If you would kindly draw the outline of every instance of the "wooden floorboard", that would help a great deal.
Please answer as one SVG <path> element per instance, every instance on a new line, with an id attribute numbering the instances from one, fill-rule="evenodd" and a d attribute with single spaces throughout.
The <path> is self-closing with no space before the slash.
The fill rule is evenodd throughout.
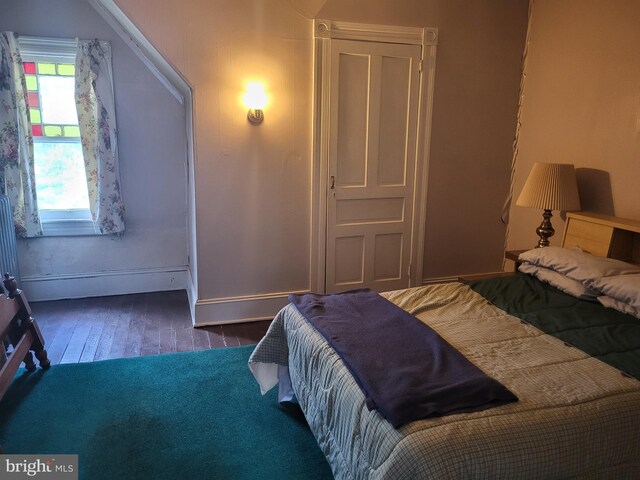
<path id="1" fill-rule="evenodd" d="M 139 297 L 132 295 L 121 297 L 122 301 L 121 307 L 112 302 L 110 309 L 112 316 L 115 320 L 116 326 L 113 337 L 111 346 L 109 350 L 105 350 L 101 359 L 120 358 L 124 356 L 124 353 L 133 311 L 133 307 L 134 301 Z M 99 347 L 99 351 L 102 349 Z"/>
<path id="2" fill-rule="evenodd" d="M 224 338 L 222 330 L 222 326 L 218 325 L 215 326 L 203 327 L 203 330 L 207 331 L 211 348 L 220 348 L 225 347 Z"/>
<path id="3" fill-rule="evenodd" d="M 266 332 L 271 321 L 265 321 L 193 328 L 186 291 L 172 291 L 80 299 L 39 302 L 31 302 L 32 312 L 39 324 L 45 339 L 45 346 L 53 364 L 86 362 L 128 357 L 256 344 Z"/>
<path id="4" fill-rule="evenodd" d="M 163 297 L 158 301 L 152 301 L 153 299 L 152 294 L 145 294 L 146 306 L 143 318 L 144 330 L 142 339 L 141 356 L 159 354 L 160 350 L 160 327 L 157 318 L 162 315 L 164 299 Z"/>
<path id="5" fill-rule="evenodd" d="M 160 329 L 160 338 L 159 336 L 160 344 L 160 353 L 171 353 L 176 352 L 176 333 L 174 329 L 170 327 L 164 327 Z"/>

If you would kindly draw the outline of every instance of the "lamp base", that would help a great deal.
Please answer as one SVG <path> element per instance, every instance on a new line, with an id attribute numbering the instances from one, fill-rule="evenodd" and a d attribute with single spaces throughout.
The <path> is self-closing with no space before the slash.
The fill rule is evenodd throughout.
<path id="1" fill-rule="evenodd" d="M 536 247 L 536 248 L 547 247 L 550 245 L 549 238 L 554 235 L 555 231 L 552 225 L 550 220 L 552 216 L 551 210 L 548 209 L 544 209 L 543 216 L 543 220 L 539 227 L 535 230 L 540 239 Z"/>

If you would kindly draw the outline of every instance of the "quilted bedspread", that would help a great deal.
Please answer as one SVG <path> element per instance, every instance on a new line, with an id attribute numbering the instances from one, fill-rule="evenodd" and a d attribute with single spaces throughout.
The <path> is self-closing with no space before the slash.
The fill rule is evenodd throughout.
<path id="1" fill-rule="evenodd" d="M 385 297 L 426 323 L 486 373 L 500 382 L 517 395 L 520 401 L 487 410 L 415 421 L 396 430 L 375 411 L 367 408 L 363 394 L 335 352 L 293 306 L 286 306 L 276 318 L 248 361 L 253 371 L 258 367 L 277 375 L 274 365 L 288 366 L 292 386 L 309 424 L 337 479 L 451 479 L 506 478 L 513 479 L 598 478 L 625 479 L 640 478 L 640 381 L 623 376 L 618 370 L 507 314 L 464 285 L 457 283 L 447 283 L 385 293 Z"/>

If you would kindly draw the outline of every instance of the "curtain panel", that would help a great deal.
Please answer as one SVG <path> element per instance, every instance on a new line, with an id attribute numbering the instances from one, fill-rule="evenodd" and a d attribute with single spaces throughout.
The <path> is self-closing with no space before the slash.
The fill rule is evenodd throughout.
<path id="1" fill-rule="evenodd" d="M 37 205 L 33 142 L 28 116 L 26 83 L 16 35 L 12 32 L 1 32 L 0 37 L 0 192 L 8 196 L 12 206 L 16 231 L 20 237 L 33 237 L 43 235 Z"/>
<path id="2" fill-rule="evenodd" d="M 78 40 L 76 59 L 76 102 L 88 189 L 91 212 L 97 234 L 117 234 L 125 231 L 124 218 L 125 210 L 121 191 L 119 175 L 114 102 L 113 79 L 110 44 L 106 41 L 92 40 L 88 41 Z"/>

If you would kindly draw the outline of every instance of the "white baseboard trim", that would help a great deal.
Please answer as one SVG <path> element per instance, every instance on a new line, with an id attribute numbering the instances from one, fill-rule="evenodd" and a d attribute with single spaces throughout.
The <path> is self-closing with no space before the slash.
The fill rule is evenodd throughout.
<path id="1" fill-rule="evenodd" d="M 289 303 L 288 298 L 288 293 L 309 293 L 309 289 L 303 291 L 285 292 L 214 299 L 197 300 L 195 307 L 195 325 L 200 326 L 237 323 L 273 319 L 279 310 Z"/>
<path id="2" fill-rule="evenodd" d="M 187 283 L 186 288 L 188 299 L 189 305 L 192 324 L 195 325 L 196 313 L 196 306 L 198 294 L 197 293 L 197 288 L 193 277 L 192 272 L 189 268 L 186 273 L 187 275 Z"/>
<path id="3" fill-rule="evenodd" d="M 158 291 L 181 290 L 186 289 L 188 285 L 188 271 L 186 266 L 182 267 L 175 267 L 129 270 L 43 276 L 21 277 L 20 287 L 26 292 L 29 301 L 39 301 L 117 295 Z"/>
<path id="4" fill-rule="evenodd" d="M 492 277 L 506 276 L 512 274 L 512 272 L 506 271 L 498 271 L 496 272 L 490 272 L 471 274 L 461 274 L 457 276 L 451 277 L 443 277 L 428 279 L 423 279 L 422 285 L 426 285 L 438 283 L 447 283 L 459 281 L 464 281 L 466 282 L 474 280 L 480 280 Z"/>
<path id="5" fill-rule="evenodd" d="M 201 326 L 238 323 L 273 319 L 279 310 L 289 303 L 288 298 L 288 293 L 310 293 L 309 289 L 292 292 L 282 292 L 266 294 L 198 300 L 195 304 L 195 313 L 194 326 Z M 423 279 L 422 285 L 457 281 L 459 277 L 443 277 L 432 279 Z"/>
<path id="6" fill-rule="evenodd" d="M 440 283 L 449 283 L 453 282 L 458 281 L 459 276 L 455 276 L 453 277 L 442 277 L 427 279 L 423 279 L 421 285 L 426 285 Z"/>

